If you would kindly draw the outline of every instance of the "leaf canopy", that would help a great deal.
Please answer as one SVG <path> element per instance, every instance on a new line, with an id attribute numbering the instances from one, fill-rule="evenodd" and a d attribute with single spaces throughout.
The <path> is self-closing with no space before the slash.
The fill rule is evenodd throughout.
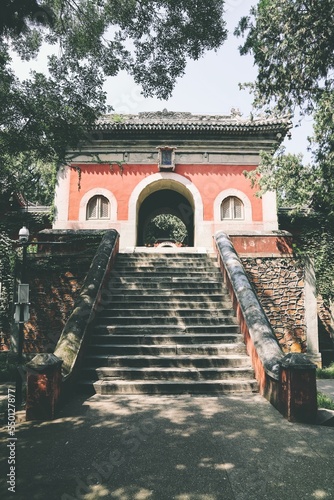
<path id="1" fill-rule="evenodd" d="M 263 175 L 260 182 L 262 190 L 274 185 L 281 193 L 281 199 L 285 205 L 289 201 L 294 207 L 313 209 L 329 214 L 334 212 L 333 162 L 334 158 L 334 117 L 333 113 L 334 95 L 334 32 L 333 28 L 334 4 L 332 0 L 260 0 L 257 6 L 252 8 L 250 15 L 241 19 L 235 33 L 246 38 L 240 50 L 242 54 L 253 54 L 255 63 L 258 67 L 258 76 L 253 85 L 256 106 L 260 108 L 273 106 L 281 112 L 300 110 L 302 114 L 311 115 L 314 120 L 314 134 L 309 140 L 309 147 L 312 154 L 312 160 L 309 165 L 304 165 L 302 156 L 284 155 L 281 149 L 275 157 L 263 156 L 259 172 Z"/>
<path id="2" fill-rule="evenodd" d="M 245 40 L 240 50 L 242 55 L 251 53 L 258 68 L 258 75 L 255 87 L 257 105 L 266 105 L 274 103 L 280 110 L 293 109 L 298 106 L 306 112 L 312 112 L 316 101 L 321 98 L 323 91 L 330 91 L 334 89 L 334 32 L 333 28 L 334 10 L 333 0 L 260 0 L 257 6 L 251 9 L 250 15 L 242 18 L 235 32 L 238 36 L 244 36 Z"/>
<path id="3" fill-rule="evenodd" d="M 185 0 L 120 0 L 116 2 L 110 0 L 2 0 L 0 8 L 0 180 L 6 177 L 10 185 L 10 175 L 19 160 L 33 164 L 41 160 L 58 164 L 64 161 L 67 149 L 78 145 L 88 127 L 103 113 L 107 111 L 106 94 L 103 88 L 106 77 L 115 75 L 122 70 L 127 71 L 142 88 L 144 95 L 165 98 L 170 96 L 177 79 L 183 75 L 188 58 L 198 59 L 208 50 L 216 50 L 223 44 L 227 35 L 224 18 L 224 0 L 211 0 L 204 2 Z M 54 50 L 48 58 L 48 73 L 33 71 L 28 79 L 20 81 L 15 74 L 12 65 L 12 54 L 16 52 L 25 62 L 35 58 L 46 43 Z"/>
<path id="4" fill-rule="evenodd" d="M 263 154 L 258 171 L 250 176 L 253 182 L 259 183 L 260 193 L 270 189 L 277 189 L 281 206 L 291 207 L 295 222 L 292 227 L 298 234 L 297 240 L 298 250 L 301 254 L 311 256 L 315 264 L 319 290 L 326 299 L 333 299 L 334 199 L 334 34 L 333 26 L 334 6 L 333 0 L 260 0 L 247 16 L 240 21 L 235 34 L 246 37 L 240 50 L 242 54 L 253 54 L 258 70 L 257 80 L 251 86 L 254 92 L 255 104 L 258 108 L 267 108 L 274 107 L 282 112 L 300 110 L 302 115 L 310 115 L 314 121 L 313 135 L 309 140 L 309 148 L 311 152 L 311 161 L 306 165 L 301 155 L 285 154 L 284 149 L 280 149 L 275 156 Z"/>

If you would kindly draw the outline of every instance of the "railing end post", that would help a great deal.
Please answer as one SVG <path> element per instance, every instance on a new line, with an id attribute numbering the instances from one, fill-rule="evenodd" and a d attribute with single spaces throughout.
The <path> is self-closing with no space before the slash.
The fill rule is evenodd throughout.
<path id="1" fill-rule="evenodd" d="M 62 360 L 53 354 L 45 354 L 37 354 L 27 365 L 27 391 L 26 414 L 26 420 L 51 420 L 55 418 L 55 414 L 60 396 L 61 382 L 61 370 Z"/>
<path id="2" fill-rule="evenodd" d="M 279 362 L 280 366 L 279 389 L 280 393 L 280 412 L 291 422 L 295 422 L 312 424 L 316 423 L 317 411 L 316 366 L 305 354 L 297 353 L 289 353 L 282 358 Z"/>

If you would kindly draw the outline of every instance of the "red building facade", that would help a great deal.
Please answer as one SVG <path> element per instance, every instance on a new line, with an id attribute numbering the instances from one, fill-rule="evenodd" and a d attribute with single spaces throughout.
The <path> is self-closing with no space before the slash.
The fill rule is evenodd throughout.
<path id="1" fill-rule="evenodd" d="M 150 221 L 158 214 L 171 214 L 181 220 L 187 228 L 186 246 L 212 248 L 212 235 L 218 230 L 223 230 L 230 234 L 267 234 L 278 229 L 275 193 L 267 193 L 260 199 L 244 173 L 257 169 L 260 151 L 274 151 L 284 138 L 291 125 L 288 118 L 264 117 L 245 119 L 235 110 L 228 116 L 202 115 L 164 111 L 160 112 L 142 113 L 135 115 L 108 115 L 102 118 L 88 135 L 80 150 L 71 152 L 71 160 L 59 172 L 56 196 L 56 215 L 54 229 L 101 229 L 114 228 L 119 231 L 121 248 L 146 245 L 145 232 Z"/>

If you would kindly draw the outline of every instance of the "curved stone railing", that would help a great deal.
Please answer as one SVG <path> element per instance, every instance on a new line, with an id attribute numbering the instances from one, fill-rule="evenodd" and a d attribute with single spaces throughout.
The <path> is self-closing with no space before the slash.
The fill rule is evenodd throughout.
<path id="1" fill-rule="evenodd" d="M 119 233 L 115 230 L 111 230 L 105 233 L 97 250 L 71 314 L 66 323 L 55 349 L 54 354 L 43 353 L 36 356 L 27 366 L 27 393 L 26 420 L 50 420 L 54 418 L 61 399 L 65 399 L 76 379 L 75 375 L 78 371 L 88 337 L 88 329 L 98 307 L 102 302 L 101 292 L 118 252 L 119 244 Z"/>
<path id="2" fill-rule="evenodd" d="M 260 393 L 265 397 L 290 420 L 314 423 L 316 416 L 316 392 L 315 365 L 303 354 L 292 354 L 284 355 L 280 347 L 275 334 L 243 267 L 230 239 L 224 232 L 218 232 L 214 238 L 221 270 L 230 293 L 247 349 L 248 354 L 250 355 L 256 378 L 259 384 Z"/>
<path id="3" fill-rule="evenodd" d="M 228 277 L 228 281 L 232 287 L 235 305 L 238 315 L 242 314 L 242 317 L 246 324 L 250 336 L 256 350 L 258 356 L 266 372 L 273 378 L 278 380 L 279 376 L 279 362 L 284 356 L 268 319 L 248 278 L 241 262 L 233 246 L 231 241 L 225 233 L 221 232 L 215 236 L 218 251 L 224 266 L 224 270 Z"/>
<path id="4" fill-rule="evenodd" d="M 86 335 L 88 327 L 94 317 L 96 308 L 98 304 L 102 287 L 118 252 L 119 236 L 117 230 L 110 230 L 104 235 L 95 255 L 78 297 L 75 303 L 74 308 L 66 323 L 60 338 L 53 353 L 62 360 L 62 377 L 64 383 L 69 379 L 82 355 L 82 349 L 86 339 Z"/>

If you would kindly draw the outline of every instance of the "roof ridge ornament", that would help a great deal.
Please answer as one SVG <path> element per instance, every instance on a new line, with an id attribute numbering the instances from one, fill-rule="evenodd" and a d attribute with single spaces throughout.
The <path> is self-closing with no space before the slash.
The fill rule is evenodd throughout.
<path id="1" fill-rule="evenodd" d="M 230 114 L 231 118 L 240 119 L 242 118 L 242 113 L 241 113 L 239 108 L 232 107 L 230 111 Z"/>
<path id="2" fill-rule="evenodd" d="M 181 112 L 169 111 L 165 108 L 161 111 L 155 111 L 139 112 L 138 114 L 139 118 L 152 118 L 159 119 L 163 118 L 172 119 L 188 119 L 192 117 L 192 113 L 188 112 Z"/>

